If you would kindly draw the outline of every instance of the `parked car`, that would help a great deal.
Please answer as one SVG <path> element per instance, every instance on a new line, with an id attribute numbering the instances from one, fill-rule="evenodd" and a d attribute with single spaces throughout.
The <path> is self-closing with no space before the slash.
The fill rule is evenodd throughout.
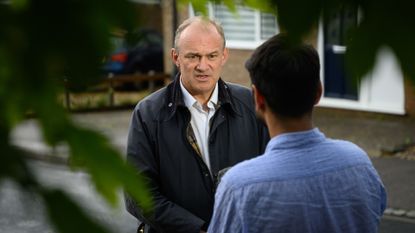
<path id="1" fill-rule="evenodd" d="M 146 29 L 142 29 L 132 34 L 129 39 L 132 41 L 132 46 L 128 50 L 127 59 L 125 63 L 124 70 L 125 73 L 147 73 L 152 71 L 157 72 L 163 72 L 163 43 L 162 36 L 157 32 L 153 30 Z"/>
<path id="2" fill-rule="evenodd" d="M 163 39 L 159 32 L 152 29 L 145 29 L 141 28 L 133 32 L 128 33 L 123 36 L 117 36 L 113 38 L 114 51 L 105 60 L 103 67 L 103 71 L 106 76 L 115 77 L 119 74 L 143 74 L 163 72 Z M 135 86 L 141 86 L 146 85 L 146 83 L 136 83 Z"/>

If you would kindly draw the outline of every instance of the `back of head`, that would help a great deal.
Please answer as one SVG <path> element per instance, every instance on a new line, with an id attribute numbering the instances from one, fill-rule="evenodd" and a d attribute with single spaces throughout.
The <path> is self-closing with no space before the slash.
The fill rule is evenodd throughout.
<path id="1" fill-rule="evenodd" d="M 316 101 L 319 97 L 320 79 L 320 65 L 317 51 L 311 45 L 299 44 L 294 44 L 289 41 L 287 35 L 283 34 L 278 34 L 268 40 L 256 49 L 251 57 L 246 63 L 246 67 L 249 72 L 252 82 L 260 93 L 264 96 L 268 105 L 275 114 L 284 117 L 300 117 L 311 112 Z"/>

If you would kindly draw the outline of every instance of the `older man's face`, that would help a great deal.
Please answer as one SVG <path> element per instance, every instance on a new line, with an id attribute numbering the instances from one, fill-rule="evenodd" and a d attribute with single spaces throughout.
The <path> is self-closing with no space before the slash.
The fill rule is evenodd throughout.
<path id="1" fill-rule="evenodd" d="M 195 22 L 187 27 L 182 33 L 178 41 L 178 51 L 174 49 L 172 51 L 172 56 L 175 63 L 178 67 L 181 73 L 181 79 L 186 89 L 194 96 L 210 97 L 211 94 L 220 76 L 223 66 L 227 60 L 228 52 L 223 46 L 223 40 L 222 38 L 213 25 L 206 25 L 199 22 Z"/>

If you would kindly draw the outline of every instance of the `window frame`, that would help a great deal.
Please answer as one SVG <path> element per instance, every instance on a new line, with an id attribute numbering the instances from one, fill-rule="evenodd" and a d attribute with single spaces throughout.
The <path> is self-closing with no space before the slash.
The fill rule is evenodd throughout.
<path id="1" fill-rule="evenodd" d="M 226 39 L 226 47 L 230 49 L 237 49 L 252 50 L 256 48 L 264 42 L 267 40 L 265 39 L 261 39 L 261 13 L 264 14 L 264 12 L 250 8 L 250 9 L 254 11 L 254 17 L 255 21 L 254 23 L 255 27 L 253 30 L 255 34 L 254 38 L 256 38 L 252 41 L 236 40 Z M 215 18 L 214 15 L 214 8 L 213 3 L 208 3 L 207 7 L 208 11 L 208 14 L 209 18 Z M 195 12 L 191 4 L 189 4 L 189 16 L 195 16 Z M 277 25 L 275 34 L 279 34 L 279 30 L 278 23 L 275 24 Z M 219 21 L 220 23 L 220 19 L 218 19 Z M 226 36 L 226 32 L 225 30 L 225 34 Z"/>

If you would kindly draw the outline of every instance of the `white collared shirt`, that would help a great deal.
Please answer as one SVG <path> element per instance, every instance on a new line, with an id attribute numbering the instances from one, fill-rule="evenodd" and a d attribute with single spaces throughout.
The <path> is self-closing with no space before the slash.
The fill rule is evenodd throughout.
<path id="1" fill-rule="evenodd" d="M 210 128 L 210 121 L 215 113 L 218 100 L 218 84 L 216 83 L 215 87 L 210 99 L 207 104 L 207 111 L 203 110 L 203 106 L 187 91 L 180 79 L 180 84 L 183 95 L 185 105 L 189 110 L 191 114 L 191 125 L 198 145 L 202 154 L 202 158 L 210 170 L 209 144 L 208 143 Z"/>

